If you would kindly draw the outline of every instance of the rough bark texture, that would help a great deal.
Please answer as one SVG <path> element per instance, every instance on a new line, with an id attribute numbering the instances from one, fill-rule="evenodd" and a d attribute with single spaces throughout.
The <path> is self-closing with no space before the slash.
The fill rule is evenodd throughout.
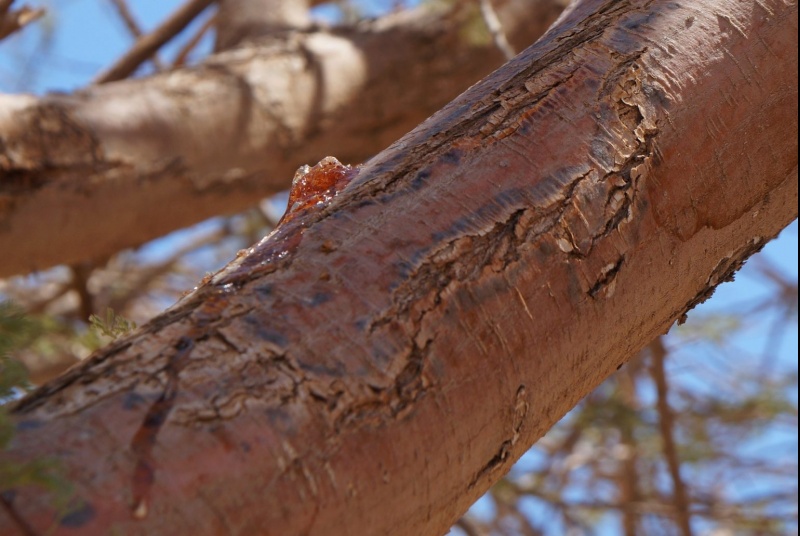
<path id="1" fill-rule="evenodd" d="M 702 2 L 586 0 L 537 43 L 355 172 L 328 161 L 319 169 L 338 173 L 316 194 L 320 203 L 305 203 L 270 236 L 163 315 L 20 402 L 13 415 L 18 425 L 11 455 L 25 460 L 47 455 L 60 459 L 83 504 L 54 527 L 55 534 L 325 534 L 441 534 L 542 434 L 592 388 L 709 294 L 797 214 L 797 5 L 777 0 Z M 47 497 L 31 488 L 7 495 L 17 518 L 42 533 L 53 523 Z M 20 527 L 4 517 L 0 532 L 14 534 Z"/>
<path id="2" fill-rule="evenodd" d="M 291 32 L 210 57 L 201 65 L 142 79 L 107 84 L 70 95 L 52 95 L 39 99 L 28 96 L 0 96 L 0 228 L 0 277 L 106 256 L 206 218 L 251 207 L 263 196 L 285 189 L 296 167 L 334 153 L 345 162 L 360 162 L 383 149 L 504 61 L 488 37 L 480 43 L 467 40 L 462 29 L 476 13 L 420 9 L 332 32 L 322 29 Z M 565 0 L 508 0 L 498 3 L 498 11 L 519 50 L 536 40 L 557 16 Z"/>

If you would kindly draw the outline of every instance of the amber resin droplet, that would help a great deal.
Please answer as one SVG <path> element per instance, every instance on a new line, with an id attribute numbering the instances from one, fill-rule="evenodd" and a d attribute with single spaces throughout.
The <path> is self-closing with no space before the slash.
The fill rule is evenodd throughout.
<path id="1" fill-rule="evenodd" d="M 359 169 L 341 163 L 335 157 L 328 156 L 312 167 L 305 165 L 298 169 L 293 179 L 288 202 L 287 210 L 280 223 L 289 220 L 299 212 L 305 209 L 322 206 L 332 199 L 335 195 L 347 185 Z"/>

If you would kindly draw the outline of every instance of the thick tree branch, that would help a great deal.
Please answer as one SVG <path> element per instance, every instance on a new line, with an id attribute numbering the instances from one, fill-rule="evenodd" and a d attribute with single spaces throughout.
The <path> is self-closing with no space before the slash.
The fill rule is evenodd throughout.
<path id="1" fill-rule="evenodd" d="M 504 60 L 492 43 L 464 43 L 459 23 L 446 12 L 419 10 L 368 23 L 350 30 L 290 34 L 285 41 L 242 48 L 212 57 L 201 66 L 90 88 L 72 96 L 0 96 L 0 250 L 7 252 L 0 261 L 0 277 L 104 256 L 217 214 L 241 210 L 254 205 L 262 197 L 285 188 L 297 167 L 333 153 L 344 162 L 357 163 L 377 153 Z M 497 7 L 516 43 L 531 43 L 559 13 L 559 0 L 510 0 Z"/>
<path id="2" fill-rule="evenodd" d="M 331 162 L 298 182 L 335 179 L 315 197 L 296 199 L 299 208 L 270 236 L 158 318 L 20 402 L 12 415 L 18 427 L 8 457 L 17 460 L 56 457 L 75 487 L 78 507 L 54 527 L 54 533 L 223 534 L 344 534 L 441 535 L 523 452 L 584 395 L 709 294 L 797 214 L 797 7 L 777 0 L 703 2 L 586 0 L 544 38 L 353 173 Z M 38 531 L 47 531 L 54 520 L 47 496 L 34 487 L 7 492 L 14 514 Z M 14 534 L 13 520 L 0 517 L 0 530 Z"/>
<path id="3" fill-rule="evenodd" d="M 215 51 L 227 50 L 236 46 L 246 40 L 269 36 L 307 28 L 311 23 L 308 0 L 219 0 L 220 7 L 217 15 Z"/>

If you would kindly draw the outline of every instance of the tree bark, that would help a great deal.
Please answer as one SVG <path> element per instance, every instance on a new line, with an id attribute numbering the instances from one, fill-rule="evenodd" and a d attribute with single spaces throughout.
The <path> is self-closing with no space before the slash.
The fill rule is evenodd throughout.
<path id="1" fill-rule="evenodd" d="M 0 532 L 13 534 L 23 522 L 31 531 L 94 534 L 442 534 L 521 454 L 584 395 L 709 294 L 797 214 L 797 6 L 778 0 L 717 0 L 706 2 L 584 0 L 534 45 L 356 171 L 329 161 L 297 179 L 294 210 L 272 234 L 159 317 L 21 401 L 13 411 L 17 429 L 8 457 L 18 460 L 56 457 L 82 502 L 56 523 L 46 494 L 29 487 L 3 495 L 14 517 L 0 518 Z"/>
<path id="2" fill-rule="evenodd" d="M 464 40 L 465 13 L 421 8 L 348 29 L 295 32 L 214 55 L 200 65 L 140 79 L 106 84 L 69 95 L 51 95 L 38 99 L 28 96 L 0 95 L 0 252 L 0 277 L 104 257 L 204 219 L 249 208 L 265 196 L 287 188 L 289 179 L 300 164 L 312 163 L 332 152 L 344 161 L 357 163 L 379 152 L 503 61 L 490 39 L 480 42 Z M 497 8 L 519 50 L 539 37 L 559 13 L 565 0 L 506 0 Z"/>
<path id="3" fill-rule="evenodd" d="M 310 2 L 306 0 L 219 0 L 220 7 L 217 15 L 216 28 L 215 51 L 225 50 L 238 46 L 243 40 L 273 35 L 294 30 L 306 28 L 312 23 L 308 9 Z"/>

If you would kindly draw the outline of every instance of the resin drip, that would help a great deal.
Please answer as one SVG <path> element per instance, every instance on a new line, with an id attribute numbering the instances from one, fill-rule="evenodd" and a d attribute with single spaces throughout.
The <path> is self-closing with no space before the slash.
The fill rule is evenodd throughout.
<path id="1" fill-rule="evenodd" d="M 291 219 L 304 210 L 311 208 L 318 208 L 324 205 L 349 183 L 351 179 L 356 173 L 358 168 L 340 163 L 336 158 L 328 156 L 312 167 L 305 165 L 298 169 L 293 179 L 288 202 L 287 211 L 281 219 L 279 225 Z"/>

